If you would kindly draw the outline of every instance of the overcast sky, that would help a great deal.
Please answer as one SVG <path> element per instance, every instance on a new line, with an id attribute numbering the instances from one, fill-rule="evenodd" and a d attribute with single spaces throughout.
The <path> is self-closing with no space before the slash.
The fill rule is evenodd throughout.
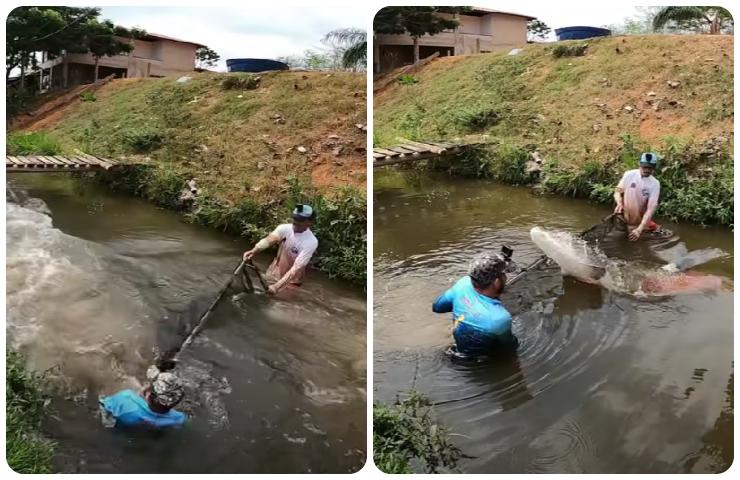
<path id="1" fill-rule="evenodd" d="M 269 2 L 249 4 L 241 7 L 223 6 L 201 7 L 155 7 L 141 6 L 119 7 L 102 7 L 102 16 L 126 27 L 139 26 L 147 31 L 204 44 L 216 51 L 222 57 L 218 70 L 225 70 L 225 58 L 271 58 L 302 53 L 309 48 L 318 49 L 322 47 L 320 40 L 327 32 L 339 28 L 351 27 L 366 28 L 371 14 L 361 3 L 348 3 L 344 6 L 288 5 L 279 0 Z"/>

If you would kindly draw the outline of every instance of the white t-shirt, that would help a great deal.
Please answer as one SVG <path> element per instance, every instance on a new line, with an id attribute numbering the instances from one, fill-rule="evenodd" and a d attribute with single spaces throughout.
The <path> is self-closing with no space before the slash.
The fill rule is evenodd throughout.
<path id="1" fill-rule="evenodd" d="M 300 269 L 307 266 L 318 246 L 318 241 L 309 228 L 301 233 L 295 233 L 292 224 L 280 224 L 271 234 L 278 236 L 283 243 L 281 249 L 281 256 L 286 256 L 292 264 L 292 269 Z"/>
<path id="2" fill-rule="evenodd" d="M 654 212 L 657 207 L 660 191 L 660 183 L 654 176 L 644 177 L 642 176 L 639 169 L 626 171 L 618 185 L 624 192 L 624 216 L 629 225 L 636 225 L 640 224 L 644 215 L 649 208 Z"/>

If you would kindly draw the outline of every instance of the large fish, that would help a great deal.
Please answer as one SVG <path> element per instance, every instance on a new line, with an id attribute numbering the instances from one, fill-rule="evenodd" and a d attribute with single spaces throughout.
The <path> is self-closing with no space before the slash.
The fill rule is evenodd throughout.
<path id="1" fill-rule="evenodd" d="M 605 268 L 594 261 L 595 251 L 583 241 L 565 232 L 548 231 L 539 227 L 533 227 L 530 232 L 531 239 L 544 254 L 560 266 L 563 274 L 574 277 L 586 283 L 598 283 L 605 273 Z"/>
<path id="2" fill-rule="evenodd" d="M 625 275 L 620 275 L 629 265 L 621 265 L 609 260 L 595 248 L 588 245 L 582 240 L 566 232 L 548 231 L 539 227 L 533 227 L 530 232 L 531 239 L 544 254 L 559 265 L 564 275 L 571 276 L 586 283 L 599 284 L 607 288 L 640 295 L 665 296 L 683 293 L 698 293 L 721 290 L 723 280 L 717 276 L 693 272 L 682 271 L 705 262 L 726 255 L 720 249 L 708 249 L 691 252 L 685 252 L 673 261 L 659 269 L 646 271 L 638 276 L 642 277 L 637 286 L 633 283 L 631 287 L 615 280 Z"/>

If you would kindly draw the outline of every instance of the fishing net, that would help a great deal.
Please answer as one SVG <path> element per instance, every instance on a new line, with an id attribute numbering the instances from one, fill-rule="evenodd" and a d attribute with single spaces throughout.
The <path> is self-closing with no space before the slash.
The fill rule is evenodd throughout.
<path id="1" fill-rule="evenodd" d="M 628 229 L 624 217 L 621 215 L 613 214 L 606 217 L 599 223 L 586 230 L 580 235 L 582 239 L 591 244 L 604 242 L 605 238 L 614 233 L 626 233 Z"/>

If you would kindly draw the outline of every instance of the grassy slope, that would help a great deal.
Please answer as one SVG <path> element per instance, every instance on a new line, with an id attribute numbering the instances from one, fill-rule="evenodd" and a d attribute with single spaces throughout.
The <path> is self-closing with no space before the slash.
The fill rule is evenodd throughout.
<path id="1" fill-rule="evenodd" d="M 365 228 L 366 134 L 354 125 L 366 123 L 365 75 L 341 72 L 275 72 L 263 74 L 258 88 L 224 87 L 225 81 L 251 78 L 244 74 L 195 74 L 190 82 L 178 84 L 175 78 L 117 80 L 95 93 L 96 101 L 77 102 L 28 128 L 43 137 L 25 142 L 33 145 L 58 143 L 62 152 L 82 151 L 103 157 L 137 159 L 147 161 L 154 168 L 133 170 L 130 174 L 107 179 L 111 185 L 133 192 L 166 207 L 176 208 L 177 199 L 186 179 L 196 178 L 202 194 L 188 215 L 198 222 L 254 238 L 264 234 L 277 222 L 285 221 L 294 201 L 310 201 L 318 204 L 319 218 L 315 230 L 321 242 L 316 265 L 330 274 L 361 284 L 365 282 Z M 24 142 L 23 133 L 9 137 L 9 150 Z M 298 147 L 307 148 L 306 153 L 299 153 Z"/>
<path id="2" fill-rule="evenodd" d="M 374 100 L 374 144 L 381 147 L 395 143 L 402 137 L 419 140 L 447 139 L 487 133 L 500 144 L 493 156 L 503 157 L 516 168 L 494 165 L 494 176 L 517 183 L 528 183 L 520 174 L 530 152 L 536 150 L 546 159 L 545 172 L 539 183 L 546 190 L 594 197 L 609 201 L 607 187 L 621 169 L 634 167 L 637 153 L 651 147 L 666 157 L 664 173 L 667 187 L 697 180 L 711 180 L 712 185 L 699 185 L 702 190 L 722 189 L 721 197 L 711 201 L 723 204 L 719 211 L 711 205 L 682 212 L 677 204 L 700 198 L 701 194 L 668 195 L 660 210 L 672 217 L 731 224 L 733 101 L 733 39 L 729 36 L 655 36 L 617 37 L 590 40 L 585 56 L 553 58 L 553 45 L 529 45 L 516 57 L 503 53 L 437 59 L 416 75 L 417 83 L 410 85 L 395 84 L 380 93 Z M 668 81 L 680 81 L 678 88 L 670 88 Z M 658 111 L 647 101 L 661 101 Z M 685 175 L 672 172 L 670 168 L 685 171 Z M 569 46 L 585 42 L 559 42 Z"/>

